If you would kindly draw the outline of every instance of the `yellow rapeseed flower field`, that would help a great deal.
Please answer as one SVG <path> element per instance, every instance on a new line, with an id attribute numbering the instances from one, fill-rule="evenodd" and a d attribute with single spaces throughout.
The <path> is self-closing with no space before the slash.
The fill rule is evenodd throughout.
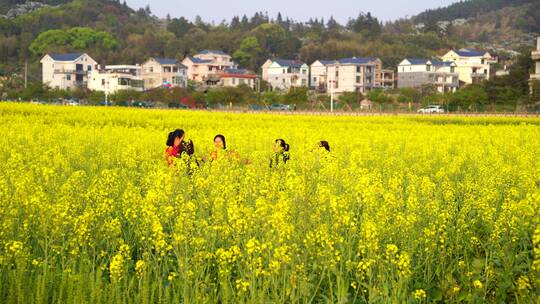
<path id="1" fill-rule="evenodd" d="M 540 118 L 479 118 L 407 116 L 361 117 L 279 116 L 264 114 L 237 114 L 182 111 L 0 104 L 0 303 L 444 303 L 538 303 L 540 299 Z M 195 144 L 194 159 L 178 159 L 173 167 L 165 165 L 166 134 L 180 127 Z M 202 162 L 213 149 L 213 136 L 224 133 L 228 145 L 239 157 L 224 157 L 212 162 Z M 283 137 L 290 145 L 290 160 L 284 165 L 270 167 L 273 141 Z M 331 153 L 316 147 L 320 139 L 329 141 Z"/>

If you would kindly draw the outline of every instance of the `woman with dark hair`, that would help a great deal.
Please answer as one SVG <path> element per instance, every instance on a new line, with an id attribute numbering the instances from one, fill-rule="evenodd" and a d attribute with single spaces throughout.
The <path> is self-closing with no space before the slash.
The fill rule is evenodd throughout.
<path id="1" fill-rule="evenodd" d="M 319 142 L 319 146 L 320 148 L 324 148 L 326 151 L 330 152 L 330 147 L 328 141 L 323 141 L 325 140 Z"/>
<path id="2" fill-rule="evenodd" d="M 212 161 L 217 160 L 221 155 L 226 156 L 228 160 L 237 160 L 245 164 L 249 164 L 251 160 L 245 159 L 241 160 L 240 157 L 236 151 L 227 148 L 225 136 L 221 134 L 215 136 L 213 141 L 215 149 L 211 152 L 209 156 L 209 160 Z M 205 162 L 206 160 L 204 157 L 203 159 Z"/>
<path id="3" fill-rule="evenodd" d="M 213 142 L 214 140 L 214 144 L 216 148 L 217 149 L 221 149 L 226 150 L 226 140 L 224 136 L 224 135 L 219 134 L 215 136 Z"/>
<path id="4" fill-rule="evenodd" d="M 183 141 L 185 137 L 185 132 L 179 128 L 174 131 L 169 133 L 166 144 L 167 146 L 166 151 L 166 160 L 168 165 L 170 166 L 174 163 L 173 159 L 179 157 L 183 150 Z"/>
<path id="5" fill-rule="evenodd" d="M 235 152 L 233 151 L 227 151 L 227 148 L 225 136 L 221 134 L 219 134 L 214 137 L 213 141 L 215 149 L 210 153 L 210 161 L 217 160 L 220 154 L 225 154 L 230 157 L 230 156 L 235 154 Z"/>
<path id="6" fill-rule="evenodd" d="M 280 163 L 285 164 L 290 158 L 289 150 L 290 148 L 289 144 L 286 143 L 284 139 L 276 139 L 273 146 L 273 153 L 274 153 L 271 159 L 270 160 L 270 167 L 279 166 Z"/>

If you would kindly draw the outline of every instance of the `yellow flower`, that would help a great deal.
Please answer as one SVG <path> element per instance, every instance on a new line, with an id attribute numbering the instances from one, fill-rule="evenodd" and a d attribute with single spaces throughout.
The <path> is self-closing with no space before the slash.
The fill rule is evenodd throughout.
<path id="1" fill-rule="evenodd" d="M 476 280 L 473 282 L 473 286 L 478 289 L 479 289 L 483 288 L 483 284 L 480 280 Z"/>
<path id="2" fill-rule="evenodd" d="M 139 277 L 142 277 L 143 275 L 146 264 L 145 263 L 143 260 L 138 260 L 136 263 L 135 268 L 136 272 Z"/>
<path id="3" fill-rule="evenodd" d="M 414 298 L 418 300 L 422 300 L 426 298 L 426 292 L 422 289 L 418 289 L 413 292 Z"/>

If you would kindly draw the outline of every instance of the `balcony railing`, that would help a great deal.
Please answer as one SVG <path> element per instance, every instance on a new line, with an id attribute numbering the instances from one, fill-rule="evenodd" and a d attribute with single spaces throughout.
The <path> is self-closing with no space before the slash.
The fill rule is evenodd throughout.
<path id="1" fill-rule="evenodd" d="M 54 73 L 59 74 L 73 74 L 84 75 L 88 74 L 88 71 L 80 70 L 76 70 L 60 69 L 56 69 L 55 68 Z"/>
<path id="2" fill-rule="evenodd" d="M 530 76 L 530 80 L 540 80 L 540 74 L 531 74 Z"/>
<path id="3" fill-rule="evenodd" d="M 532 54 L 532 59 L 535 60 L 540 60 L 540 50 L 536 50 L 538 51 L 533 51 Z"/>

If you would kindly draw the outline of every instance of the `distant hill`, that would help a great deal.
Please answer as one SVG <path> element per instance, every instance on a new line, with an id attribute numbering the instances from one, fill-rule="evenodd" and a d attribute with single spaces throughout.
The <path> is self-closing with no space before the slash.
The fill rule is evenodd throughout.
<path id="1" fill-rule="evenodd" d="M 469 0 L 467 1 L 461 1 L 442 8 L 434 9 L 429 9 L 413 18 L 415 22 L 429 22 L 433 20 L 440 21 L 451 21 L 457 19 L 463 19 L 474 18 L 480 15 L 505 8 L 507 7 L 518 6 L 526 4 L 538 3 L 538 0 Z"/>

